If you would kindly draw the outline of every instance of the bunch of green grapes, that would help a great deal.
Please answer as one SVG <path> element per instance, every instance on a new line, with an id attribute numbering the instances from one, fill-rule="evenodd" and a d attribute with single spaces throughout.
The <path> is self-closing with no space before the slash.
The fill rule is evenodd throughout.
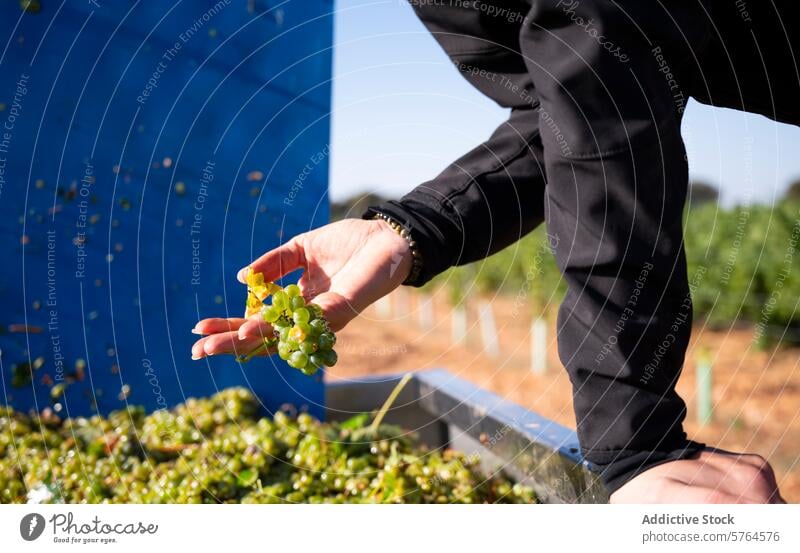
<path id="1" fill-rule="evenodd" d="M 276 348 L 278 355 L 292 367 L 298 369 L 306 375 L 313 375 L 324 366 L 330 367 L 336 364 L 338 357 L 333 348 L 336 342 L 335 334 L 331 331 L 320 306 L 305 301 L 298 286 L 294 283 L 284 288 L 274 283 L 264 281 L 263 274 L 253 272 L 252 268 L 247 278 L 248 294 L 246 317 L 258 314 L 274 328 L 274 337 L 266 338 L 263 347 L 239 359 L 245 362 L 264 349 Z M 271 303 L 264 303 L 268 298 Z"/>

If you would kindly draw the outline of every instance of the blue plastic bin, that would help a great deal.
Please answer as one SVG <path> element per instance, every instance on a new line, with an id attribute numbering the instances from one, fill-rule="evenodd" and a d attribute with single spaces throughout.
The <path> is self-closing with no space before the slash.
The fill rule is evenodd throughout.
<path id="1" fill-rule="evenodd" d="M 55 407 L 64 415 L 106 412 L 134 403 L 154 410 L 237 384 L 253 389 L 271 411 L 288 402 L 320 416 L 325 413 L 322 378 L 308 378 L 273 358 L 240 365 L 229 356 L 191 362 L 192 327 L 199 317 L 242 316 L 246 291 L 235 279 L 237 269 L 292 235 L 326 223 L 331 83 L 332 0 L 145 2 L 39 2 L 25 12 L 16 1 L 0 5 L 0 221 L 4 266 L 0 274 L 0 368 L 3 380 L 0 401 L 21 409 Z"/>

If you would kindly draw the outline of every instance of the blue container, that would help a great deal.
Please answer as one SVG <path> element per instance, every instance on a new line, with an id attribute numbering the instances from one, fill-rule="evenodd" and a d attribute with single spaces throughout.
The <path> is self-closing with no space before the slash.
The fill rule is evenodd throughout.
<path id="1" fill-rule="evenodd" d="M 273 357 L 241 365 L 229 356 L 191 362 L 192 327 L 199 317 L 242 316 L 246 291 L 236 280 L 236 271 L 257 256 L 296 234 L 328 222 L 327 192 L 332 28 L 332 0 L 233 0 L 178 2 L 41 2 L 39 12 L 23 11 L 16 1 L 0 5 L 0 221 L 4 266 L 0 274 L 0 367 L 3 387 L 0 401 L 21 409 L 57 407 L 63 416 L 105 412 L 136 403 L 153 410 L 234 385 L 247 386 L 259 395 L 268 411 L 288 402 L 320 416 L 325 412 L 322 378 L 308 378 Z"/>

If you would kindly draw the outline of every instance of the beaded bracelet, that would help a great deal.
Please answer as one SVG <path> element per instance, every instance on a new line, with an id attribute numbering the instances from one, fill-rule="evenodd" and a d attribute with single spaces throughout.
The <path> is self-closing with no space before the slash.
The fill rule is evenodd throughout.
<path id="1" fill-rule="evenodd" d="M 423 265 L 423 261 L 421 253 L 418 248 L 416 243 L 412 237 L 409 230 L 400 223 L 391 217 L 382 213 L 376 213 L 372 219 L 383 221 L 394 231 L 404 239 L 408 243 L 410 251 L 412 255 L 412 266 L 408 276 L 402 284 L 413 285 L 420 275 Z"/>

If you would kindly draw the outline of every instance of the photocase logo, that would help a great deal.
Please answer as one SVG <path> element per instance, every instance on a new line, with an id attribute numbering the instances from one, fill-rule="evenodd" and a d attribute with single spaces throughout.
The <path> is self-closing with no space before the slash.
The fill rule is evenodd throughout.
<path id="1" fill-rule="evenodd" d="M 30 513 L 23 517 L 20 523 L 20 533 L 22 538 L 27 541 L 33 541 L 40 537 L 45 528 L 45 520 L 43 516 L 37 513 Z"/>

